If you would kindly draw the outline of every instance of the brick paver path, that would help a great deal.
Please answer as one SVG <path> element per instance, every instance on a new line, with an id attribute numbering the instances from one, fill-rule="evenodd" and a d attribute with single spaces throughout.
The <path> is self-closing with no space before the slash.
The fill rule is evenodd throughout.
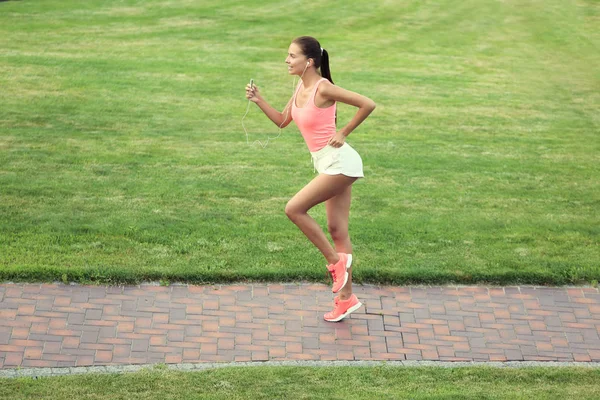
<path id="1" fill-rule="evenodd" d="M 596 288 L 482 287 L 391 287 L 355 286 L 355 291 L 365 306 L 341 323 L 326 323 L 321 316 L 331 308 L 332 295 L 328 286 L 317 284 L 282 285 L 278 284 L 260 284 L 229 286 L 181 286 L 161 287 L 149 285 L 122 287 L 99 287 L 44 284 L 1 284 L 0 289 L 0 368 L 89 366 L 96 365 L 293 360 L 401 360 L 494 361 L 536 360 L 559 361 L 600 361 L 600 293 Z"/>

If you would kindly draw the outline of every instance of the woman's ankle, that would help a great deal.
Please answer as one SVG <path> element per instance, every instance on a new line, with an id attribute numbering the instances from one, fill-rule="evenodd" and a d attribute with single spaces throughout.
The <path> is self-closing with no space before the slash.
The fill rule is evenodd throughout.
<path id="1" fill-rule="evenodd" d="M 352 293 L 351 291 L 345 292 L 341 292 L 340 290 L 339 295 L 339 299 L 342 301 L 348 300 L 352 295 Z"/>
<path id="2" fill-rule="evenodd" d="M 339 263 L 340 258 L 338 254 L 337 253 L 333 253 L 335 254 L 327 257 L 326 258 L 326 259 L 329 265 L 333 264 L 333 265 L 337 264 L 338 261 Z"/>

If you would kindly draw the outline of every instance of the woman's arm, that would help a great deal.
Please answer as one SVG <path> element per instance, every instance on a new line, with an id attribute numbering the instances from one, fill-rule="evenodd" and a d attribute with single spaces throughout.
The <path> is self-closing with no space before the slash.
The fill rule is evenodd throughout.
<path id="1" fill-rule="evenodd" d="M 258 87 L 255 85 L 251 87 L 249 83 L 246 88 L 246 98 L 255 103 L 275 125 L 281 128 L 287 127 L 292 120 L 291 110 L 293 97 L 290 100 L 282 112 L 278 111 L 268 104 L 260 94 Z"/>
<path id="2" fill-rule="evenodd" d="M 334 147 L 341 147 L 349 134 L 367 118 L 376 107 L 375 102 L 367 97 L 361 95 L 357 93 L 349 91 L 325 81 L 320 85 L 319 90 L 322 97 L 327 100 L 340 102 L 354 106 L 359 109 L 349 123 L 338 131 L 336 135 L 330 140 L 329 144 Z"/>

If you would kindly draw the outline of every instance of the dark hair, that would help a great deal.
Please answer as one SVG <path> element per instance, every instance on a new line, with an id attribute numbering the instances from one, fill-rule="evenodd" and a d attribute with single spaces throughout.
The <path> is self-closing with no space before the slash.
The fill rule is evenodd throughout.
<path id="1" fill-rule="evenodd" d="M 301 48 L 302 52 L 306 57 L 314 60 L 314 64 L 317 69 L 320 68 L 322 77 L 327 78 L 333 85 L 329 64 L 329 57 L 327 51 L 323 48 L 321 52 L 321 45 L 316 38 L 308 36 L 302 36 L 293 40 L 293 43 L 297 44 Z"/>

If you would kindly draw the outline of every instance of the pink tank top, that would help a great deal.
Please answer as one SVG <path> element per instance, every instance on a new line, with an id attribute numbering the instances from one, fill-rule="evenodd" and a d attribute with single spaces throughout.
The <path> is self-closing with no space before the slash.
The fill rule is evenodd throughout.
<path id="1" fill-rule="evenodd" d="M 292 117 L 299 129 L 310 151 L 315 152 L 325 147 L 336 132 L 335 118 L 336 112 L 336 103 L 326 108 L 319 108 L 314 104 L 315 94 L 320 83 L 327 78 L 322 78 L 315 84 L 307 102 L 301 107 L 296 107 L 296 96 L 303 83 L 299 85 L 294 95 L 292 105 Z"/>

